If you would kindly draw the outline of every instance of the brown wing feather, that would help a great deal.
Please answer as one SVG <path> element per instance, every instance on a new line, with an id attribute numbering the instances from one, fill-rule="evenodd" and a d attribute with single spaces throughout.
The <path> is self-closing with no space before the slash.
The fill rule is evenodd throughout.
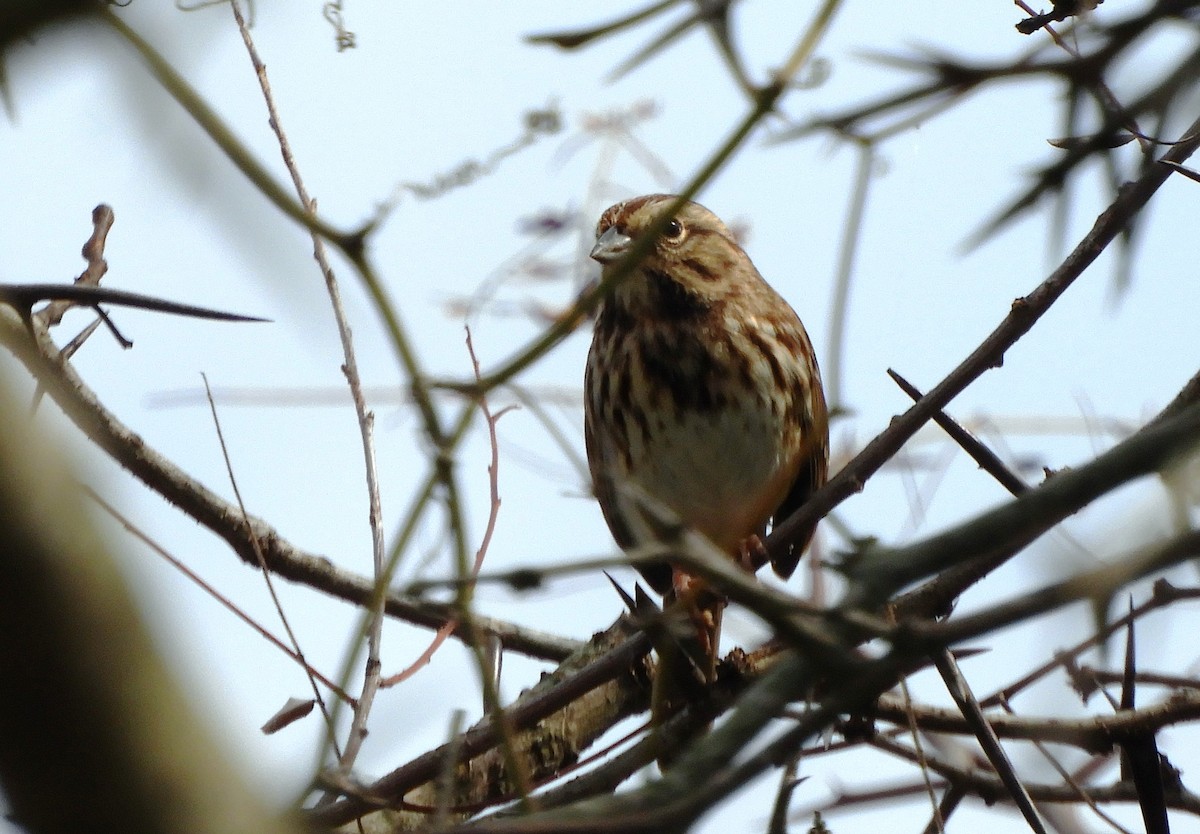
<path id="1" fill-rule="evenodd" d="M 771 520 L 772 528 L 776 527 L 798 509 L 812 493 L 824 485 L 827 477 L 829 439 L 827 410 L 819 384 L 812 399 L 813 424 L 805 434 L 807 447 L 802 454 L 802 461 L 795 480 L 783 501 L 773 514 Z M 786 579 L 791 576 L 815 532 L 817 521 L 798 532 L 792 546 L 785 552 L 772 558 L 772 566 L 778 576 Z"/>

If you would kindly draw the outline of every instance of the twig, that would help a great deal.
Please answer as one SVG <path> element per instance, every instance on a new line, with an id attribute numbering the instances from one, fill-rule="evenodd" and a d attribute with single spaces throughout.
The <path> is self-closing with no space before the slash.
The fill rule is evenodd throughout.
<path id="1" fill-rule="evenodd" d="M 1007 795 L 997 776 L 978 769 L 961 767 L 944 759 L 930 756 L 929 760 L 932 767 L 950 783 L 979 796 L 987 803 L 1004 799 Z M 1078 794 L 1074 786 L 1042 783 L 1027 783 L 1026 787 L 1031 797 L 1037 802 L 1072 803 L 1078 802 Z M 1131 783 L 1122 781 L 1109 786 L 1090 787 L 1091 796 L 1095 802 L 1131 802 L 1137 799 L 1136 790 Z M 847 796 L 840 805 L 845 805 L 860 801 L 870 801 L 914 794 L 921 788 L 916 783 L 893 788 L 886 792 L 872 791 L 861 798 Z M 1200 816 L 1200 796 L 1189 792 L 1181 792 L 1169 798 L 1169 806 Z M 871 745 L 908 761 L 915 761 L 914 752 L 895 742 L 881 737 L 871 740 Z"/>
<path id="2" fill-rule="evenodd" d="M 1050 24 L 1056 22 L 1062 22 L 1073 16 L 1083 15 L 1105 0 L 1052 0 L 1053 11 L 1045 13 L 1037 13 L 1021 0 L 1016 0 L 1016 4 L 1030 17 L 1021 21 L 1016 24 L 1017 31 L 1026 35 L 1032 34 L 1040 29 L 1045 28 L 1055 41 L 1061 44 L 1060 36 L 1054 32 Z"/>
<path id="3" fill-rule="evenodd" d="M 895 548 L 873 547 L 856 556 L 849 568 L 856 583 L 846 604 L 852 608 L 874 598 L 877 604 L 907 585 L 949 568 L 945 573 L 894 603 L 909 616 L 921 611 L 928 617 L 942 612 L 964 590 L 1056 524 L 1110 490 L 1141 475 L 1158 472 L 1191 447 L 1200 428 L 1200 404 L 1167 421 L 1145 428 L 1079 469 L 1064 471 L 1009 503 L 916 545 Z M 1086 472 L 1091 481 L 1087 482 L 1078 473 Z"/>
<path id="4" fill-rule="evenodd" d="M 127 531 L 175 568 L 194 584 L 228 610 L 235 616 L 291 659 L 301 665 L 307 675 L 315 679 L 334 693 L 338 698 L 351 703 L 353 698 L 332 681 L 308 663 L 303 654 L 288 646 L 278 637 L 250 616 L 216 588 L 206 581 L 182 561 L 172 554 L 102 496 L 89 486 L 83 485 L 83 492 L 101 507 Z"/>
<path id="5" fill-rule="evenodd" d="M 649 640 L 641 633 L 627 639 L 628 627 L 619 623 L 600 636 L 597 646 L 613 645 L 611 649 L 581 668 L 575 667 L 556 681 L 546 681 L 521 697 L 505 713 L 515 728 L 523 729 L 570 705 L 586 693 L 629 672 L 637 660 L 650 652 Z M 448 749 L 444 746 L 427 752 L 371 784 L 367 791 L 369 795 L 395 801 L 434 778 L 445 762 Z M 500 737 L 498 725 L 489 718 L 467 731 L 458 744 L 456 760 L 460 762 L 479 756 L 497 745 Z M 333 804 L 311 810 L 308 815 L 314 823 L 325 826 L 342 825 L 372 810 L 367 802 L 352 796 Z"/>
<path id="6" fill-rule="evenodd" d="M 232 313 L 172 301 L 128 291 L 77 284 L 65 285 L 41 283 L 26 284 L 0 284 L 0 302 L 13 308 L 24 316 L 30 315 L 32 306 L 42 300 L 71 302 L 71 306 L 84 306 L 99 310 L 99 304 L 109 304 L 204 319 L 235 322 L 263 322 L 268 320 L 258 317 Z"/>
<path id="7" fill-rule="evenodd" d="M 107 408 L 65 359 L 45 329 L 36 325 L 33 345 L 24 324 L 12 316 L 0 315 L 0 340 L 32 373 L 67 416 L 91 441 L 147 486 L 226 542 L 245 563 L 258 565 L 254 542 L 259 544 L 272 571 L 285 578 L 357 605 L 367 605 L 374 596 L 374 583 L 336 567 L 325 558 L 296 548 L 263 520 L 251 515 L 249 531 L 243 526 L 238 508 L 201 484 L 162 455 Z M 477 625 L 487 632 L 500 634 L 509 650 L 559 662 L 579 646 L 579 642 L 498 620 L 480 617 Z M 386 614 L 432 630 L 442 627 L 453 613 L 446 606 L 389 594 L 385 602 Z"/>
<path id="8" fill-rule="evenodd" d="M 530 796 L 533 784 L 527 764 L 516 752 L 516 726 L 500 701 L 498 683 L 487 657 L 486 645 L 475 625 L 472 607 L 474 585 L 466 581 L 457 588 L 456 605 L 461 627 L 467 636 L 466 642 L 477 662 L 480 676 L 484 710 L 498 730 L 509 782 L 514 786 L 522 808 L 532 810 L 538 806 Z M 498 483 L 498 444 L 495 427 L 498 417 L 493 416 L 488 406 L 485 393 L 480 393 L 477 404 L 488 425 L 491 458 L 489 464 L 490 511 L 485 531 L 472 563 L 468 565 L 465 560 L 465 535 L 459 515 L 462 509 L 455 492 L 456 484 L 452 479 L 445 479 L 447 508 L 451 518 L 451 529 L 456 539 L 455 549 L 459 578 L 466 579 L 479 573 L 494 531 L 501 502 Z M 475 379 L 479 379 L 480 371 L 469 328 L 465 328 L 466 343 Z"/>
<path id="9" fill-rule="evenodd" d="M 780 783 L 773 802 L 767 830 L 767 834 L 788 834 L 787 825 L 788 814 L 791 798 L 796 788 L 803 780 L 796 778 L 800 758 L 798 754 L 789 759 L 782 769 L 780 776 Z"/>
<path id="10" fill-rule="evenodd" d="M 488 468 L 491 500 L 488 521 L 469 576 L 459 578 L 453 581 L 455 587 L 462 583 L 473 583 L 477 580 L 497 522 L 501 502 L 498 483 L 498 443 L 495 426 L 497 421 L 508 409 L 492 415 L 485 398 L 480 398 L 480 409 L 484 416 L 488 427 L 491 455 L 491 459 Z M 390 688 L 406 680 L 427 664 L 440 646 L 457 629 L 458 619 L 453 617 L 436 633 L 429 646 L 406 668 L 382 681 L 380 686 Z M 466 331 L 466 345 L 477 377 L 479 372 L 479 364 L 474 350 L 469 327 Z"/>
<path id="11" fill-rule="evenodd" d="M 446 753 L 442 771 L 437 777 L 436 792 L 437 805 L 432 821 L 433 830 L 438 830 L 448 825 L 455 792 L 455 784 L 462 728 L 465 721 L 465 711 L 458 709 L 452 712 L 447 744 L 445 746 Z"/>
<path id="12" fill-rule="evenodd" d="M 75 280 L 75 286 L 89 286 L 98 287 L 103 276 L 107 273 L 108 265 L 104 257 L 104 252 L 107 236 L 115 220 L 115 215 L 112 208 L 106 204 L 99 204 L 92 211 L 93 232 L 83 246 L 81 253 L 87 264 L 86 268 Z M 71 306 L 70 302 L 60 300 L 52 303 L 38 314 L 43 324 L 51 328 L 60 323 L 64 314 Z"/>
<path id="13" fill-rule="evenodd" d="M 1046 829 L 1025 787 L 1017 775 L 993 728 L 984 714 L 952 654 L 946 649 L 934 656 L 935 664 L 949 692 L 999 778 L 1030 828 L 1037 834 L 1046 834 Z"/>
<path id="14" fill-rule="evenodd" d="M 367 609 L 368 615 L 366 634 L 367 652 L 363 681 L 348 733 L 344 752 L 339 756 L 341 768 L 350 770 L 366 736 L 366 724 L 379 684 L 381 664 L 381 645 L 385 598 L 389 579 L 384 570 L 384 540 L 381 499 L 373 434 L 374 414 L 367 409 L 351 332 L 336 276 L 328 260 L 324 241 L 314 228 L 310 227 L 314 258 L 323 277 L 340 337 L 344 361 L 341 367 L 346 378 L 354 406 L 360 435 L 368 500 L 368 519 L 372 544 L 372 562 L 376 587 L 374 597 Z M 251 36 L 238 0 L 232 0 L 230 7 L 260 86 L 269 118 L 268 122 L 275 134 L 284 164 L 288 171 L 298 198 L 305 211 L 316 221 L 316 204 L 309 194 L 300 174 L 271 91 L 266 70 Z"/>
<path id="15" fill-rule="evenodd" d="M 440 381 L 437 386 L 470 394 L 487 391 L 506 382 L 539 359 L 571 333 L 601 299 L 628 276 L 654 245 L 659 235 L 677 210 L 720 171 L 765 117 L 773 111 L 778 101 L 787 91 L 791 82 L 809 59 L 841 4 L 840 0 L 825 0 L 771 84 L 755 91 L 750 111 L 734 128 L 730 135 L 707 160 L 701 168 L 681 190 L 676 201 L 638 239 L 609 278 L 581 296 L 557 322 L 495 369 L 484 375 L 482 381 L 475 383 Z"/>
<path id="16" fill-rule="evenodd" d="M 1019 495 L 1028 490 L 1028 486 L 999 459 L 984 443 L 973 436 L 955 420 L 939 409 L 932 418 L 982 469 L 990 474 L 1006 489 L 1013 495 Z M 897 372 L 890 368 L 886 372 L 914 402 L 919 401 L 923 396 L 920 391 Z"/>
<path id="17" fill-rule="evenodd" d="M 842 382 L 842 367 L 845 355 L 845 333 L 849 312 L 849 295 L 853 277 L 855 260 L 861 238 L 869 188 L 877 161 L 875 145 L 868 142 L 860 142 L 852 190 L 839 248 L 833 296 L 829 316 L 829 331 L 826 370 L 823 378 L 830 404 L 830 411 L 836 415 L 847 407 Z"/>
<path id="18" fill-rule="evenodd" d="M 943 834 L 946 822 L 965 796 L 965 791 L 955 785 L 951 784 L 946 787 L 941 800 L 932 815 L 922 834 Z"/>
<path id="19" fill-rule="evenodd" d="M 1195 721 L 1200 715 L 1200 693 L 1184 691 L 1153 705 L 1133 710 L 1072 718 L 1050 717 L 1029 717 L 1012 714 L 1010 706 L 1003 705 L 1008 714 L 991 712 L 985 716 L 997 737 L 1011 740 L 1036 741 L 1074 747 L 1090 754 L 1111 754 L 1115 739 Z M 873 718 L 906 728 L 911 718 L 924 733 L 971 735 L 976 731 L 958 709 L 906 704 L 901 697 L 888 693 L 879 699 L 865 713 Z"/>
<path id="20" fill-rule="evenodd" d="M 1065 783 L 1076 790 L 1080 798 L 1096 815 L 1120 834 L 1134 834 L 1120 824 L 1110 815 L 1103 811 L 1091 796 L 1090 791 L 1065 768 L 1051 752 L 1044 740 L 1040 737 L 1030 739 L 1034 746 L 1060 776 Z M 1009 715 L 1014 714 L 1009 702 L 1004 702 L 1002 706 Z"/>
<path id="21" fill-rule="evenodd" d="M 921 738 L 912 709 L 912 703 L 911 694 L 906 680 L 902 678 L 900 682 L 901 695 L 904 702 L 908 728 L 916 755 L 916 762 L 922 778 L 927 796 L 932 806 L 933 822 L 937 834 L 944 834 L 945 828 L 945 822 L 941 815 L 941 809 L 937 801 L 930 770 L 926 763 L 926 756 Z"/>
<path id="22" fill-rule="evenodd" d="M 1125 615 L 1113 621 L 1092 636 L 1078 643 L 1066 651 L 1057 652 L 1052 660 L 1045 662 L 1013 683 L 982 700 L 981 705 L 985 707 L 1002 705 L 1055 669 L 1082 653 L 1098 645 L 1102 645 L 1107 638 L 1135 619 L 1175 601 L 1177 597 L 1172 591 L 1176 590 L 1165 580 L 1160 579 L 1155 584 L 1151 598 Z"/>
<path id="23" fill-rule="evenodd" d="M 911 631 L 917 642 L 931 640 L 936 644 L 951 645 L 1060 607 L 1071 601 L 1099 598 L 1145 575 L 1159 571 L 1200 555 L 1200 531 L 1190 531 L 1162 544 L 1141 549 L 1125 559 L 1095 570 L 1085 572 L 1063 581 L 1054 583 L 1004 603 L 993 605 L 976 612 L 939 623 L 908 621 L 902 626 Z"/>
<path id="24" fill-rule="evenodd" d="M 1170 175 L 1172 169 L 1164 165 L 1153 166 L 1138 180 L 1123 187 L 1115 200 L 1060 266 L 1028 295 L 1015 301 L 1010 312 L 993 332 L 951 373 L 872 441 L 845 467 L 791 516 L 774 529 L 764 544 L 772 556 L 783 554 L 793 543 L 794 537 L 855 492 L 915 434 L 917 430 L 985 371 L 1000 364 L 1006 351 L 1023 336 L 1132 220 Z M 1200 144 L 1200 118 L 1184 132 L 1184 138 L 1166 153 L 1164 160 L 1175 162 L 1185 161 Z"/>
<path id="25" fill-rule="evenodd" d="M 285 190 L 253 155 L 199 93 L 171 66 L 169 62 L 107 6 L 101 6 L 96 13 L 135 49 L 147 63 L 153 76 L 209 136 L 251 183 L 284 214 L 315 233 L 332 242 L 352 257 L 361 252 L 369 227 L 351 232 L 339 230 L 290 197 Z"/>
<path id="26" fill-rule="evenodd" d="M 335 733 L 335 727 L 329 710 L 310 666 L 306 659 L 276 591 L 272 575 L 257 539 L 251 538 L 265 585 L 295 655 L 300 658 L 316 702 L 324 716 L 328 735 L 332 738 Z M 242 522 L 247 530 L 251 529 L 250 517 L 245 506 L 224 437 L 215 403 L 210 402 L 211 415 L 225 466 L 240 514 Z M 207 376 L 202 373 L 202 378 L 207 385 Z M 337 742 L 334 738 L 332 742 L 336 748 Z"/>
<path id="27" fill-rule="evenodd" d="M 489 494 L 490 498 L 488 519 L 472 566 L 472 575 L 477 576 L 482 567 L 495 530 L 502 501 L 499 491 L 499 445 L 496 430 L 497 423 L 511 408 L 506 408 L 496 413 L 492 413 L 486 397 L 480 396 L 479 407 L 487 425 L 490 451 L 490 460 L 487 468 L 489 480 Z M 473 344 L 470 328 L 464 325 L 466 346 L 476 378 L 480 379 L 480 365 Z"/>

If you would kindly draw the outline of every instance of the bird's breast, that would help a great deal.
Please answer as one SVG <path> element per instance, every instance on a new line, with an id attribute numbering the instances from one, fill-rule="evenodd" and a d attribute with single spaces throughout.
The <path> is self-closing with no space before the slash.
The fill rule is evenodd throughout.
<path id="1" fill-rule="evenodd" d="M 725 322 L 715 321 L 702 328 L 683 329 L 647 324 L 606 334 L 598 329 L 588 362 L 588 429 L 596 441 L 617 453 L 606 455 L 615 477 L 631 479 L 726 551 L 758 529 L 782 500 L 794 478 L 801 440 L 794 412 L 792 391 L 803 382 L 799 365 L 763 328 L 729 328 Z"/>

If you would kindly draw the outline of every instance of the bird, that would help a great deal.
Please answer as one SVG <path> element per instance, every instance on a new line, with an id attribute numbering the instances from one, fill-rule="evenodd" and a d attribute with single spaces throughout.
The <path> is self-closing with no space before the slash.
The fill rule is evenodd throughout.
<path id="1" fill-rule="evenodd" d="M 728 227 L 710 209 L 685 201 L 668 221 L 664 215 L 679 198 L 668 194 L 652 194 L 619 202 L 601 213 L 590 257 L 600 263 L 602 281 L 629 270 L 599 301 L 585 372 L 585 445 L 595 496 L 616 544 L 627 550 L 646 543 L 646 506 L 655 501 L 734 560 L 745 563 L 772 521 L 784 519 L 825 482 L 828 464 L 828 413 L 814 349 L 800 318 L 784 298 L 765 281 Z M 682 674 L 711 683 L 715 676 L 723 597 L 683 568 L 666 562 L 638 565 L 639 572 L 664 599 L 663 613 L 682 608 L 690 637 L 655 641 L 659 662 L 652 687 L 652 723 L 659 724 L 679 705 Z M 773 557 L 773 568 L 783 578 L 790 576 L 813 534 L 816 523 L 798 536 L 789 552 Z M 632 269 L 624 261 L 637 242 L 665 220 L 655 242 Z"/>

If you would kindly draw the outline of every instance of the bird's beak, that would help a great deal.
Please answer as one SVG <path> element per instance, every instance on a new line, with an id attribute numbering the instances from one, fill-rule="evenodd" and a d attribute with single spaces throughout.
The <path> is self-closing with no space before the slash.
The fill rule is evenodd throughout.
<path id="1" fill-rule="evenodd" d="M 620 232 L 616 226 L 611 226 L 600 235 L 590 253 L 591 258 L 605 265 L 615 262 L 628 252 L 633 238 Z"/>

